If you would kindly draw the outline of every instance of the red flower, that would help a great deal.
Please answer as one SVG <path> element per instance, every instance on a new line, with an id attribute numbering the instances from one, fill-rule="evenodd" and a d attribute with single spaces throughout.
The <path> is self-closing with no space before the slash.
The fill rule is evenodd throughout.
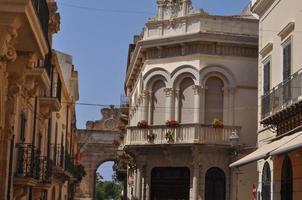
<path id="1" fill-rule="evenodd" d="M 167 120 L 166 123 L 166 125 L 171 127 L 172 126 L 177 126 L 180 124 L 175 120 Z"/>

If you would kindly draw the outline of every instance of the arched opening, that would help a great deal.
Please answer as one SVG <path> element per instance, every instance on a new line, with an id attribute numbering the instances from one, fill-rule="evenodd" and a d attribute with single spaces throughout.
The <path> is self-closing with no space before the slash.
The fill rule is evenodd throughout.
<path id="1" fill-rule="evenodd" d="M 52 197 L 51 200 L 56 200 L 56 190 L 55 185 L 52 190 L 52 195 L 51 193 Z"/>
<path id="2" fill-rule="evenodd" d="M 189 200 L 190 186 L 190 170 L 186 167 L 157 167 L 152 170 L 151 175 L 151 200 L 165 200 L 169 199 L 178 200 Z"/>
<path id="3" fill-rule="evenodd" d="M 225 174 L 220 168 L 214 167 L 212 168 L 211 168 L 207 171 L 205 179 L 205 200 L 225 200 L 226 198 L 226 179 Z"/>
<path id="4" fill-rule="evenodd" d="M 210 77 L 206 82 L 205 87 L 206 85 L 205 98 L 205 123 L 207 124 L 211 124 L 214 118 L 216 118 L 222 121 L 223 121 L 223 89 L 224 85 L 221 79 L 217 77 Z"/>
<path id="5" fill-rule="evenodd" d="M 194 84 L 193 80 L 190 78 L 186 78 L 182 80 L 180 84 L 180 106 L 180 116 L 179 118 L 181 123 L 192 123 L 194 119 L 193 118 L 194 116 L 192 115 L 194 106 L 194 94 L 193 87 L 192 87 Z"/>
<path id="6" fill-rule="evenodd" d="M 165 106 L 165 96 L 164 94 L 165 84 L 162 80 L 158 80 L 153 84 L 152 91 L 152 111 L 151 124 L 156 125 L 161 125 L 165 123 L 165 111 L 166 113 Z"/>
<path id="7" fill-rule="evenodd" d="M 292 166 L 290 158 L 287 156 L 286 156 L 283 162 L 282 169 L 281 186 L 281 200 L 292 200 L 293 198 L 293 177 Z"/>
<path id="8" fill-rule="evenodd" d="M 122 199 L 123 188 L 123 184 L 119 178 L 117 174 L 115 169 L 115 165 L 113 161 L 109 161 L 102 163 L 98 168 L 96 172 L 95 183 L 95 200 L 114 199 Z"/>
<path id="9" fill-rule="evenodd" d="M 269 164 L 266 162 L 264 165 L 262 175 L 262 200 L 271 200 L 271 173 Z"/>

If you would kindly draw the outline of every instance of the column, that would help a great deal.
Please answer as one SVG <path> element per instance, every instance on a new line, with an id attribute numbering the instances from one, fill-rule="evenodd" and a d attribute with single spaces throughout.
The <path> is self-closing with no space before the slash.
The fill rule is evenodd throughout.
<path id="1" fill-rule="evenodd" d="M 195 123 L 199 124 L 200 122 L 200 114 L 201 116 L 200 109 L 200 100 L 201 86 L 197 85 L 193 85 L 195 86 L 192 86 L 194 93 L 194 112 L 193 110 L 194 114 L 194 123 Z"/>
<path id="2" fill-rule="evenodd" d="M 148 115 L 149 107 L 150 91 L 146 90 L 144 90 L 142 94 L 142 120 L 148 121 Z"/>
<path id="3" fill-rule="evenodd" d="M 175 94 L 174 92 L 175 98 L 175 103 L 174 105 L 175 109 L 174 113 L 176 122 L 177 121 L 180 122 L 180 112 L 179 114 L 180 110 L 179 111 L 180 107 L 180 103 L 181 99 L 180 98 L 180 92 L 179 90 L 175 90 Z"/>
<path id="4" fill-rule="evenodd" d="M 142 194 L 142 176 L 141 171 L 142 169 L 138 167 L 137 169 L 137 173 L 136 178 L 137 179 L 136 182 L 136 195 L 137 199 L 141 200 Z"/>
<path id="5" fill-rule="evenodd" d="M 149 95 L 148 108 L 148 124 L 153 124 L 153 111 L 152 108 L 153 110 L 152 106 L 153 101 L 152 103 L 152 101 L 153 95 L 151 91 Z"/>
<path id="6" fill-rule="evenodd" d="M 134 181 L 133 188 L 133 192 L 132 196 L 135 197 L 132 199 L 136 199 L 137 198 L 136 194 L 137 190 L 137 170 L 135 170 L 133 179 Z"/>
<path id="7" fill-rule="evenodd" d="M 165 91 L 166 99 L 166 120 L 169 120 L 174 119 L 174 92 L 173 88 L 165 88 L 164 93 Z"/>
<path id="8" fill-rule="evenodd" d="M 157 0 L 158 8 L 158 13 L 157 14 L 158 20 L 162 20 L 164 17 L 164 4 L 163 0 Z"/>
<path id="9" fill-rule="evenodd" d="M 193 184 L 192 195 L 192 200 L 197 200 L 198 198 L 198 194 L 199 186 L 198 188 L 199 182 L 199 163 L 197 162 L 196 161 L 193 165 L 193 181 L 191 182 L 193 182 L 192 186 Z"/>

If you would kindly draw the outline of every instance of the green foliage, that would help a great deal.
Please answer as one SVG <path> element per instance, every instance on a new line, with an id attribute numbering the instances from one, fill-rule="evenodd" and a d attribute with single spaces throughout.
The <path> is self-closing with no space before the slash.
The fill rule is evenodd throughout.
<path id="1" fill-rule="evenodd" d="M 99 200 L 121 200 L 121 195 L 123 187 L 122 184 L 119 183 L 115 181 L 103 181 L 103 177 L 98 173 L 97 172 L 96 179 L 96 199 Z"/>

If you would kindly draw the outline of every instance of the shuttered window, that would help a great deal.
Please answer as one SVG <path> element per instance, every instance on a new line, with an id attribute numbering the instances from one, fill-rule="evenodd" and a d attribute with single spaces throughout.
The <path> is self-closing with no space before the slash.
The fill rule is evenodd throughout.
<path id="1" fill-rule="evenodd" d="M 287 44 L 283 46 L 283 80 L 286 80 L 290 77 L 291 73 L 291 56 L 292 58 L 291 53 L 291 44 L 290 42 L 288 43 Z"/>
<path id="2" fill-rule="evenodd" d="M 26 124 L 26 118 L 25 113 L 22 112 L 20 116 L 20 142 L 25 142 L 25 138 Z"/>
<path id="3" fill-rule="evenodd" d="M 263 67 L 263 94 L 267 94 L 270 90 L 270 61 L 269 61 L 265 63 Z"/>

